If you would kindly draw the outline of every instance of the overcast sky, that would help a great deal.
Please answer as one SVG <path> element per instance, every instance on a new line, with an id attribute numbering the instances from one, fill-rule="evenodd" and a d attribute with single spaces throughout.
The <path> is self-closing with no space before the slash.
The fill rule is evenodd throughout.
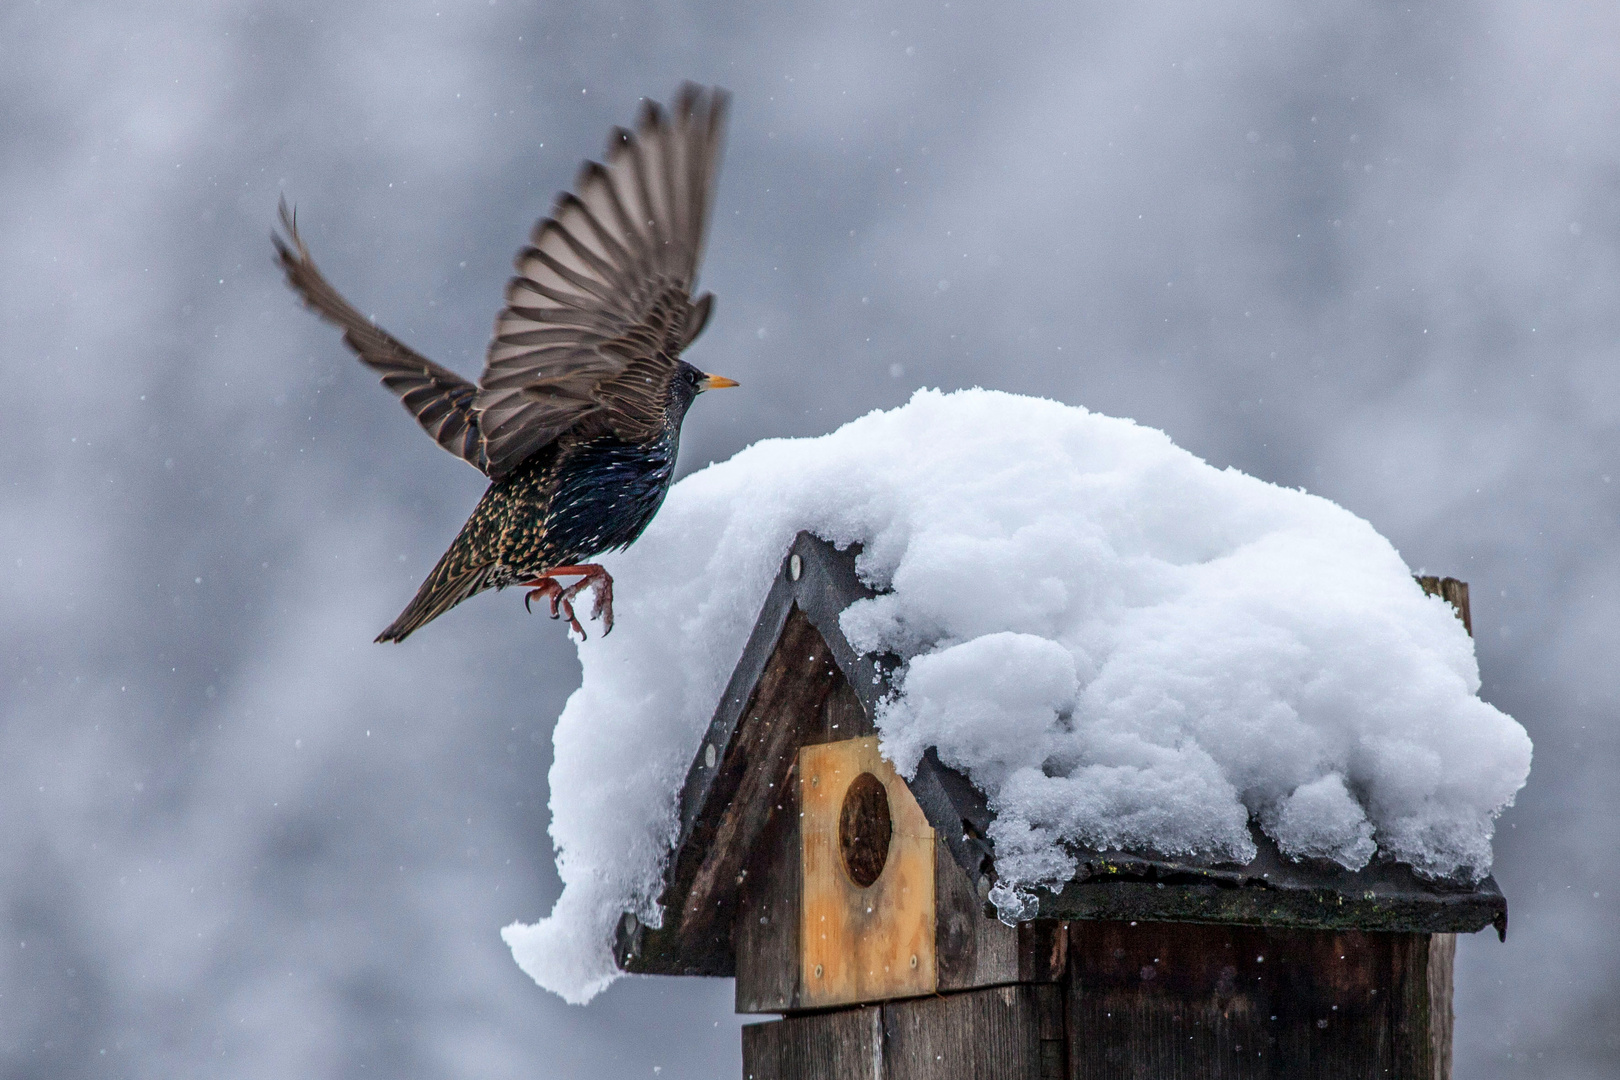
<path id="1" fill-rule="evenodd" d="M 534 219 L 645 94 L 666 100 L 682 77 L 722 84 L 736 97 L 704 280 L 719 306 L 691 359 L 744 385 L 698 402 L 684 429 L 683 472 L 770 435 L 818 434 L 923 387 L 983 386 L 1042 395 L 1153 425 L 1213 463 L 1334 498 L 1390 537 L 1413 568 L 1470 580 L 1485 696 L 1525 724 L 1537 746 L 1529 785 L 1500 823 L 1497 874 L 1513 915 L 1506 946 L 1487 933 L 1460 942 L 1456 1004 L 1458 1077 L 1610 1077 L 1620 1070 L 1620 674 L 1620 460 L 1620 10 L 1611 5 L 1326 3 L 1050 4 L 416 3 L 15 3 L 0 8 L 0 482 L 0 1076 L 10 1077 L 701 1077 L 736 1075 L 740 1056 L 729 981 L 624 979 L 586 1009 L 565 1006 L 518 972 L 497 930 L 547 913 L 559 887 L 546 830 L 551 726 L 579 673 L 566 635 L 508 593 L 477 598 L 399 646 L 373 646 L 478 499 L 482 478 L 434 446 L 278 280 L 267 235 L 285 193 L 323 270 L 357 305 L 428 355 L 475 375 L 512 256 Z"/>

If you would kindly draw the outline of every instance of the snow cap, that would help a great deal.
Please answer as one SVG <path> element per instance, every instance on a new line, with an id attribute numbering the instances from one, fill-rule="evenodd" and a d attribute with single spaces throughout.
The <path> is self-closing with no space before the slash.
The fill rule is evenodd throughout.
<path id="1" fill-rule="evenodd" d="M 1472 641 L 1445 601 L 1424 594 L 1393 547 L 1360 518 L 1322 498 L 1208 465 L 1155 430 L 1046 400 L 978 390 L 948 394 L 920 390 L 905 407 L 867 415 L 822 438 L 765 440 L 678 483 L 649 529 L 631 550 L 604 560 L 616 579 L 616 632 L 580 644 L 583 680 L 556 724 L 551 833 L 565 890 L 548 918 L 502 931 L 524 971 L 571 1002 L 585 1002 L 616 978 L 610 939 L 623 911 L 657 927 L 664 865 L 678 830 L 678 792 L 782 559 L 802 529 L 840 545 L 861 542 L 858 573 L 883 594 L 847 608 L 840 625 L 855 648 L 901 656 L 895 694 L 875 719 L 886 755 L 908 775 L 929 746 L 984 791 L 994 814 L 999 900 L 1016 908 L 1039 887 L 1059 888 L 1077 868 L 1066 845 L 1243 862 L 1254 856 L 1251 818 L 1289 855 L 1359 868 L 1380 852 L 1431 876 L 1475 882 L 1489 872 L 1494 821 L 1527 779 L 1532 744 L 1519 724 L 1481 699 Z"/>

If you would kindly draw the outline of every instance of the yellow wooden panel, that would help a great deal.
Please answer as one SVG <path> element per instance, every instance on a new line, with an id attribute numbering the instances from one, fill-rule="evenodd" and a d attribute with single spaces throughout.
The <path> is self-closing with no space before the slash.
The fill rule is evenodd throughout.
<path id="1" fill-rule="evenodd" d="M 876 737 L 800 747 L 798 765 L 801 810 L 802 868 L 800 1007 L 806 1008 L 929 994 L 936 990 L 934 865 L 936 835 L 903 780 L 880 755 Z M 867 888 L 858 887 L 846 870 L 839 840 L 840 815 L 850 784 L 862 773 L 870 773 L 885 786 L 892 825 L 888 857 L 878 878 Z"/>

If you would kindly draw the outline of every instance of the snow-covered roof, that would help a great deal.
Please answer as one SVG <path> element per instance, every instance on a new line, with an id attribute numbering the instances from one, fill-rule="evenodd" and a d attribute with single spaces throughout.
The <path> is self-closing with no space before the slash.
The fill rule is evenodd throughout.
<path id="1" fill-rule="evenodd" d="M 861 551 L 852 564 L 866 590 L 822 628 L 890 756 L 927 810 L 930 776 L 967 777 L 982 809 L 981 837 L 994 847 L 995 902 L 1005 918 L 1106 916 L 1132 889 L 1197 876 L 1206 890 L 1247 880 L 1260 892 L 1382 896 L 1386 929 L 1406 896 L 1431 914 L 1470 902 L 1475 928 L 1501 906 L 1487 875 L 1494 820 L 1527 777 L 1531 745 L 1521 726 L 1480 699 L 1471 639 L 1445 603 L 1423 593 L 1394 549 L 1364 521 L 1321 498 L 1206 465 L 1156 431 L 1053 402 L 972 390 L 950 395 L 922 391 L 904 408 L 868 415 L 821 439 L 766 441 L 682 481 L 638 545 L 612 561 L 622 617 L 614 636 L 581 644 L 584 681 L 559 719 L 552 779 L 553 836 L 566 889 L 549 919 L 504 932 L 526 972 L 570 1000 L 586 1000 L 618 973 L 610 945 L 623 912 L 656 929 L 672 850 L 692 834 L 693 782 L 746 646 L 800 531 Z"/>
<path id="2" fill-rule="evenodd" d="M 864 715 L 843 714 L 843 732 L 817 732 L 815 736 L 857 738 L 873 731 L 869 721 L 890 700 L 895 657 L 858 654 L 843 635 L 838 618 L 851 604 L 875 595 L 856 577 L 854 554 L 802 532 L 782 566 L 689 772 L 680 797 L 681 829 L 665 874 L 662 925 L 650 929 L 629 913 L 621 921 L 615 941 L 615 960 L 626 972 L 733 976 L 737 960 L 727 924 L 739 907 L 739 887 L 782 799 L 774 790 L 790 772 L 779 725 L 795 704 L 818 709 L 835 694 L 815 687 L 835 667 Z M 1251 825 L 1256 855 L 1243 865 L 1211 858 L 1169 858 L 1147 853 L 1066 845 L 1078 868 L 1059 890 L 1036 890 L 1029 905 L 1003 911 L 1010 920 L 1078 918 L 1241 923 L 1282 927 L 1471 933 L 1493 923 L 1505 936 L 1506 902 L 1490 877 L 1472 885 L 1424 880 L 1403 863 L 1382 859 L 1351 871 L 1326 859 L 1288 859 L 1256 823 Z M 996 820 L 982 792 L 929 749 L 907 784 L 969 881 L 987 899 L 1000 890 L 993 848 L 986 838 Z M 767 686 L 773 666 L 797 674 L 797 686 Z"/>

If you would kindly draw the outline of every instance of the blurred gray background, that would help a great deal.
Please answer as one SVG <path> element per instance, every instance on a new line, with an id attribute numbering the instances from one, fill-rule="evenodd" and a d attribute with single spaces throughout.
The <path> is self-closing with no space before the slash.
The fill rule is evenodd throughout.
<path id="1" fill-rule="evenodd" d="M 1620 1072 L 1620 738 L 1616 738 L 1620 481 L 1620 10 L 1611 5 L 1314 3 L 796 3 L 13 3 L 0 8 L 0 783 L 0 1075 L 7 1077 L 725 1077 L 739 1074 L 729 982 L 625 979 L 587 1008 L 568 1007 L 520 975 L 497 930 L 547 913 L 559 887 L 546 828 L 551 724 L 579 675 L 566 635 L 508 593 L 478 598 L 398 647 L 373 646 L 478 498 L 481 478 L 434 446 L 277 279 L 267 242 L 278 196 L 286 193 L 324 270 L 362 309 L 433 357 L 476 374 L 510 260 L 534 219 L 645 94 L 666 100 L 683 76 L 728 85 L 736 105 L 703 284 L 719 293 L 717 316 L 692 358 L 745 388 L 701 401 L 686 424 L 685 471 L 770 435 L 816 435 L 925 386 L 985 386 L 1052 397 L 1157 427 L 1213 463 L 1326 495 L 1370 520 L 1416 568 L 1470 580 L 1485 696 L 1526 724 L 1537 745 L 1531 781 L 1497 833 L 1497 876 L 1512 905 L 1509 942 L 1484 933 L 1460 943 L 1456 1005 L 1458 1077 L 1611 1077 Z"/>

